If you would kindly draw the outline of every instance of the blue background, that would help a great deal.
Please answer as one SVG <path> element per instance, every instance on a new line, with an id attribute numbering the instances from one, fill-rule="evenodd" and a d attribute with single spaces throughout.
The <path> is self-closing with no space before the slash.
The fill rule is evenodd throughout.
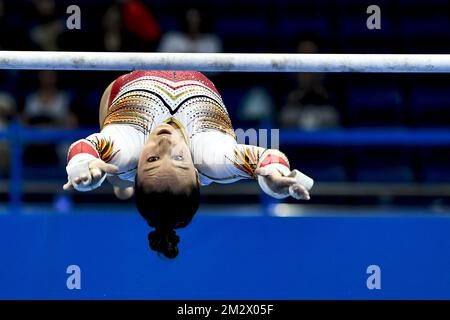
<path id="1" fill-rule="evenodd" d="M 172 261 L 159 257 L 148 249 L 146 236 L 149 229 L 137 214 L 78 212 L 75 214 L 53 214 L 47 213 L 8 215 L 0 215 L 0 299 L 448 299 L 450 295 L 450 240 L 448 233 L 450 218 L 446 216 L 423 214 L 368 215 L 301 217 L 245 216 L 216 216 L 200 213 L 190 227 L 181 231 L 180 257 Z M 81 290 L 68 290 L 66 286 L 66 268 L 73 264 L 81 267 Z M 381 267 L 381 290 L 370 290 L 366 287 L 367 267 L 373 263 Z"/>

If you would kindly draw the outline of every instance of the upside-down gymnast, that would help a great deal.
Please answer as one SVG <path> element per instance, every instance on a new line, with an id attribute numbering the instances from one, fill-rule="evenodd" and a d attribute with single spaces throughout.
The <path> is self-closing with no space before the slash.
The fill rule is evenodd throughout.
<path id="1" fill-rule="evenodd" d="M 276 198 L 291 197 L 308 200 L 312 181 L 297 170 L 291 170 L 286 156 L 278 150 L 237 143 L 229 116 L 219 93 L 212 82 L 201 73 L 192 71 L 135 71 L 119 77 L 106 88 L 101 99 L 99 113 L 100 133 L 96 133 L 73 143 L 68 150 L 67 167 L 68 180 L 63 190 L 75 189 L 79 191 L 89 191 L 99 187 L 106 180 L 112 184 L 115 195 L 122 200 L 135 196 L 137 209 L 149 226 L 155 229 L 148 234 L 150 248 L 170 258 L 177 257 L 179 238 L 174 229 L 186 227 L 191 221 L 199 206 L 199 188 L 213 182 L 227 184 L 243 179 L 256 179 L 263 191 Z"/>

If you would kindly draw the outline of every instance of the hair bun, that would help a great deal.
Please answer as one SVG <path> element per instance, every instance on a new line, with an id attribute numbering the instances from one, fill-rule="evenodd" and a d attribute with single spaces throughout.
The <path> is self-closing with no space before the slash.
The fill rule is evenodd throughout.
<path id="1" fill-rule="evenodd" d="M 153 250 L 163 254 L 168 258 L 175 258 L 178 254 L 178 244 L 180 240 L 179 236 L 176 234 L 175 230 L 164 230 L 156 229 L 148 234 L 148 238 L 150 247 Z"/>

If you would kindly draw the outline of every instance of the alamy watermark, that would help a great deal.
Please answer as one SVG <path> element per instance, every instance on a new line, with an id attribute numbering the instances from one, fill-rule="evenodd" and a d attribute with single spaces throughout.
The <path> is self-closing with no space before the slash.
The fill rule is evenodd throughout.
<path id="1" fill-rule="evenodd" d="M 244 130 L 244 129 L 239 128 L 234 131 L 238 144 L 247 144 L 256 146 L 267 149 L 279 149 L 279 129 L 256 129 L 252 128 Z"/>
<path id="2" fill-rule="evenodd" d="M 366 25 L 369 30 L 380 29 L 381 29 L 381 10 L 379 6 L 375 5 L 371 5 L 367 8 L 366 13 L 371 15 L 367 18 Z"/>
<path id="3" fill-rule="evenodd" d="M 367 288 L 370 290 L 375 290 L 373 289 L 380 290 L 381 288 L 381 268 L 377 265 L 369 265 L 366 270 L 366 273 L 370 275 L 367 279 L 366 284 Z"/>
<path id="4" fill-rule="evenodd" d="M 194 148 L 192 156 L 195 165 L 199 165 L 204 164 L 225 165 L 229 164 L 231 159 L 234 164 L 241 165 L 245 164 L 256 165 L 254 162 L 258 161 L 258 157 L 251 157 L 248 148 L 257 147 L 264 149 L 274 149 L 278 150 L 280 145 L 280 134 L 279 129 L 239 129 L 225 133 L 209 132 L 205 140 L 206 144 L 202 144 L 201 138 L 196 144 L 198 147 Z M 231 154 L 224 154 L 220 152 L 215 152 L 211 150 L 211 145 L 209 139 L 213 139 L 214 145 L 217 149 L 222 149 Z M 173 155 L 177 154 L 180 150 L 175 147 L 171 151 Z M 244 155 L 242 157 L 236 156 L 233 153 Z M 253 149 L 253 154 L 258 153 L 258 150 Z"/>
<path id="5" fill-rule="evenodd" d="M 81 28 L 81 10 L 79 6 L 77 5 L 71 5 L 67 7 L 66 12 L 66 13 L 71 15 L 66 19 L 66 27 L 70 30 L 75 30 L 73 29 L 80 30 Z"/>
<path id="6" fill-rule="evenodd" d="M 72 290 L 76 289 L 79 290 L 81 289 L 81 270 L 79 266 L 77 265 L 69 265 L 66 270 L 66 273 L 70 275 L 69 276 L 66 281 L 66 285 L 67 289 Z"/>

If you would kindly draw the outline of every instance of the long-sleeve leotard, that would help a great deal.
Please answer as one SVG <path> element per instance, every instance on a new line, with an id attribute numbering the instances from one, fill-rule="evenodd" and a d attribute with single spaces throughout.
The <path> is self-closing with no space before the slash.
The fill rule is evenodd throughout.
<path id="1" fill-rule="evenodd" d="M 198 171 L 201 185 L 207 185 L 213 182 L 220 183 L 231 183 L 241 179 L 255 178 L 254 171 L 267 149 L 259 147 L 237 143 L 229 116 L 221 97 L 212 82 L 199 72 L 181 71 L 136 71 L 118 78 L 113 84 L 108 101 L 108 108 L 100 131 L 74 143 L 69 150 L 68 162 L 79 153 L 88 153 L 118 167 L 120 171 L 116 174 L 121 180 L 134 181 L 140 153 L 150 133 L 158 124 L 173 122 L 181 129 L 189 146 L 195 167 Z M 288 159 L 281 152 L 278 160 L 289 167 Z"/>

